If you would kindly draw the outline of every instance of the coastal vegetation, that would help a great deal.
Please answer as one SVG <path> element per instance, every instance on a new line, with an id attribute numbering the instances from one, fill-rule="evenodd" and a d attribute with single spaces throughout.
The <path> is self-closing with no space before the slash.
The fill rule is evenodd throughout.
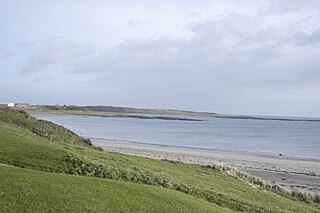
<path id="1" fill-rule="evenodd" d="M 307 197 L 291 196 L 295 193 L 288 193 L 273 185 L 226 167 L 213 165 L 208 166 L 190 165 L 168 160 L 156 160 L 107 152 L 91 145 L 90 141 L 77 135 L 64 127 L 45 121 L 37 120 L 22 110 L 17 110 L 4 107 L 0 107 L 0 210 L 18 212 L 23 210 L 28 212 L 45 211 L 50 210 L 64 212 L 75 210 L 83 211 L 142 212 L 173 212 L 231 212 L 235 211 L 254 212 L 320 212 L 317 196 Z"/>

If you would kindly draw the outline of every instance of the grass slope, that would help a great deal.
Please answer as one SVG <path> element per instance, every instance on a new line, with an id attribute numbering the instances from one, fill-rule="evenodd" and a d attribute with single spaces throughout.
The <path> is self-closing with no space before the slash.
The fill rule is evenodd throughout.
<path id="1" fill-rule="evenodd" d="M 8 109 L 12 120 L 21 118 L 22 112 L 4 108 L 0 113 L 0 162 L 25 168 L 65 174 L 82 175 L 86 177 L 78 177 L 65 175 L 61 176 L 42 172 L 34 173 L 28 170 L 25 177 L 31 180 L 41 180 L 35 176 L 43 174 L 58 178 L 53 178 L 43 182 L 49 185 L 55 185 L 59 183 L 58 179 L 78 178 L 89 184 L 79 183 L 82 188 L 91 191 L 90 187 L 96 188 L 95 184 L 106 179 L 119 180 L 112 182 L 120 185 L 145 187 L 142 183 L 159 187 L 171 189 L 165 191 L 176 192 L 174 190 L 189 194 L 192 199 L 203 201 L 196 208 L 204 210 L 210 201 L 210 208 L 223 207 L 218 210 L 227 210 L 251 212 L 320 212 L 318 204 L 301 202 L 290 196 L 282 196 L 271 191 L 257 189 L 216 169 L 167 161 L 159 161 L 146 158 L 129 156 L 99 151 L 81 142 L 70 143 L 66 140 L 51 140 L 30 130 L 28 122 L 24 120 L 25 125 L 18 125 L 13 122 L 8 122 Z M 18 182 L 8 179 L 6 184 L 1 186 L 0 191 L 3 186 L 15 186 L 14 190 L 19 190 L 19 186 L 14 183 Z M 38 200 L 45 205 L 47 199 L 42 200 L 42 196 L 35 196 L 31 201 Z M 83 194 L 77 194 L 77 199 L 85 199 L 88 195 L 84 189 Z M 61 193 L 60 197 L 53 197 L 51 202 L 56 203 L 66 195 Z M 184 203 L 173 199 L 179 209 L 183 209 Z M 35 188 L 35 194 L 42 194 L 45 187 Z M 138 199 L 140 195 L 128 197 L 128 202 Z M 122 195 L 121 191 L 113 190 L 112 196 Z M 150 194 L 150 199 L 145 202 L 158 203 Z M 38 123 L 27 115 L 23 115 L 33 123 Z M 170 211 L 164 207 L 158 207 L 159 211 Z M 126 185 L 126 182 L 140 183 L 138 184 Z M 60 126 L 63 135 L 66 130 Z M 6 200 L 7 205 L 13 200 Z M 86 176 L 100 177 L 102 178 L 91 178 Z M 184 195 L 181 192 L 174 196 Z M 114 204 L 113 208 L 116 209 L 118 204 Z M 4 207 L 1 201 L 0 208 Z M 65 188 L 69 185 L 66 181 Z M 49 124 L 55 128 L 55 124 Z M 48 126 L 48 131 L 52 131 Z M 119 212 L 121 209 L 119 204 Z M 51 193 L 48 193 L 49 198 Z"/>
<path id="2" fill-rule="evenodd" d="M 63 175 L 18 168 L 0 166 L 0 208 L 2 212 L 44 212 L 42 211 L 56 212 L 151 212 L 228 212 L 220 208 L 209 203 L 191 196 L 171 190 L 163 189 L 158 187 L 96 178 L 79 176 Z"/>
<path id="3" fill-rule="evenodd" d="M 62 126 L 54 124 L 52 122 L 40 120 L 37 120 L 33 117 L 28 115 L 25 111 L 21 110 L 13 110 L 7 107 L 0 107 L 0 121 L 8 124 L 12 124 L 26 129 L 39 136 L 47 139 L 52 141 L 56 141 L 83 145 L 84 143 L 88 143 L 88 141 Z"/>

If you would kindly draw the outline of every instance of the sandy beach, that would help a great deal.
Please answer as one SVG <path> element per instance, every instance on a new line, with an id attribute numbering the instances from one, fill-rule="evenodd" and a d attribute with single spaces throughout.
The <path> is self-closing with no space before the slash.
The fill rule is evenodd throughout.
<path id="1" fill-rule="evenodd" d="M 244 152 L 226 151 L 219 150 L 178 147 L 158 145 L 138 143 L 124 141 L 92 139 L 93 144 L 104 149 L 104 150 L 114 152 L 131 155 L 141 156 L 156 159 L 165 159 L 178 161 L 186 163 L 203 165 L 214 164 L 222 164 L 234 167 L 253 175 L 260 177 L 265 180 L 279 184 L 290 189 L 301 189 L 314 192 L 320 192 L 320 160 L 311 160 L 307 159 L 291 158 L 284 156 L 272 156 L 248 153 Z"/>

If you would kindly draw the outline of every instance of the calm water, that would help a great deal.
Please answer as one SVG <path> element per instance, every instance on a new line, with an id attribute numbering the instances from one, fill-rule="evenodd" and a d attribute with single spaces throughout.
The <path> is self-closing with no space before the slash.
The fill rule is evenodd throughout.
<path id="1" fill-rule="evenodd" d="M 83 116 L 65 116 L 37 115 L 38 118 L 48 120 L 66 127 L 83 136 L 94 138 L 121 140 L 156 144 L 215 149 L 245 151 L 255 153 L 261 153 L 275 155 L 281 153 L 287 156 L 291 156 L 307 158 L 315 158 L 320 159 L 320 122 L 294 121 L 258 120 L 227 119 L 221 118 L 204 118 L 208 121 L 199 122 L 181 121 L 147 120 L 129 118 L 110 118 Z"/>

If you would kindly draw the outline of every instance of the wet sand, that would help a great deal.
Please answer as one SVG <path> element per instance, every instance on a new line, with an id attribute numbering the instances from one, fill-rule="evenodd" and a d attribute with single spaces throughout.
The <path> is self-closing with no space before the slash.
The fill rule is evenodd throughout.
<path id="1" fill-rule="evenodd" d="M 215 164 L 222 164 L 238 168 L 243 171 L 269 181 L 291 189 L 302 189 L 315 192 L 320 192 L 320 160 L 312 159 L 307 159 L 291 158 L 284 156 L 272 156 L 248 153 L 244 152 L 228 151 L 205 149 L 178 147 L 129 142 L 125 141 L 91 139 L 94 145 L 101 147 L 105 150 L 124 154 L 140 156 L 156 159 L 165 159 L 178 161 L 191 164 L 198 164 L 202 165 Z"/>

